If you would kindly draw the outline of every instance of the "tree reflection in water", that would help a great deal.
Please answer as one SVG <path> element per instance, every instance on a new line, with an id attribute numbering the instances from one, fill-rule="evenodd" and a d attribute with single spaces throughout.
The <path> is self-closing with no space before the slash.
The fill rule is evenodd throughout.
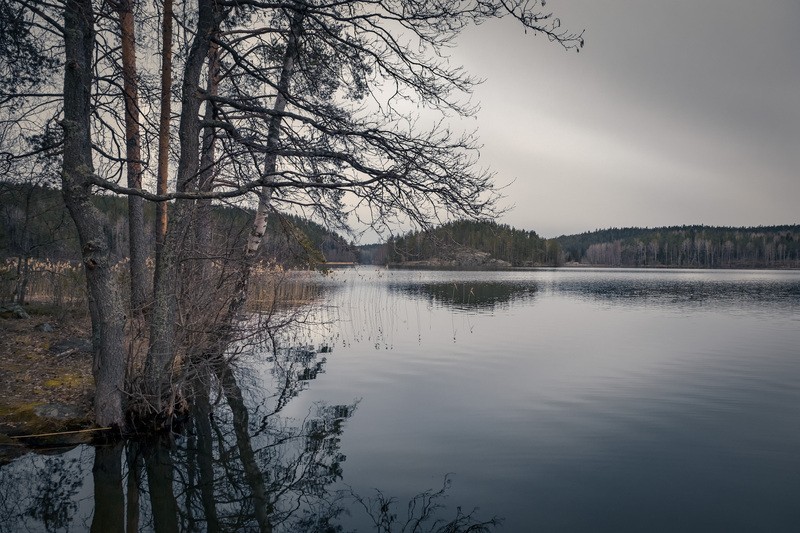
<path id="1" fill-rule="evenodd" d="M 195 402 L 183 432 L 143 441 L 132 440 L 95 447 L 92 470 L 93 498 L 78 496 L 87 479 L 89 447 L 81 447 L 63 456 L 30 461 L 27 472 L 9 465 L 0 470 L 0 484 L 6 493 L 0 501 L 0 531 L 91 531 L 96 532 L 153 531 L 161 533 L 184 531 L 343 532 L 342 515 L 364 513 L 376 531 L 430 531 L 435 532 L 486 531 L 498 521 L 481 522 L 458 508 L 451 520 L 438 518 L 445 510 L 441 503 L 449 480 L 441 490 L 421 493 L 411 501 L 404 512 L 398 512 L 399 502 L 378 492 L 368 498 L 332 486 L 343 477 L 340 436 L 357 405 L 318 405 L 300 422 L 280 414 L 284 407 L 324 370 L 326 347 L 316 350 L 304 347 L 284 351 L 274 357 L 273 376 L 280 385 L 268 398 L 253 402 L 252 383 L 242 384 L 247 372 L 235 372 L 231 367 L 203 368 L 193 383 Z M 27 476 L 33 475 L 26 489 L 10 493 L 6 489 Z"/>
<path id="2" fill-rule="evenodd" d="M 500 282 L 484 282 L 480 281 L 466 282 L 407 283 L 391 285 L 391 290 L 400 292 L 416 298 L 427 300 L 433 304 L 450 308 L 457 311 L 491 311 L 497 308 L 506 307 L 515 302 L 534 298 L 538 288 L 536 283 Z"/>

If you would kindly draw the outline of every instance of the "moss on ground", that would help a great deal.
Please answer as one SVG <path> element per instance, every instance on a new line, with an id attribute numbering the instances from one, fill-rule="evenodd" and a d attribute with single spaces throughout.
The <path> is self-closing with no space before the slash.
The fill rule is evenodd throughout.
<path id="1" fill-rule="evenodd" d="M 0 448 L 13 447 L 24 441 L 27 445 L 45 445 L 75 443 L 76 437 L 49 438 L 33 439 L 25 436 L 82 429 L 92 427 L 92 398 L 94 391 L 91 369 L 91 355 L 85 348 L 85 342 L 77 349 L 60 350 L 58 346 L 89 338 L 89 324 L 86 316 L 34 308 L 29 319 L 0 318 Z M 87 438 L 81 435 L 77 441 Z"/>

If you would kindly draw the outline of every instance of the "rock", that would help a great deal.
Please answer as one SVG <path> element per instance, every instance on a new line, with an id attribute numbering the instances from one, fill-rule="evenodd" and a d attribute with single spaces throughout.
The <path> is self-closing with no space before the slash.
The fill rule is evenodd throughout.
<path id="1" fill-rule="evenodd" d="M 50 419 L 64 421 L 82 418 L 86 415 L 77 407 L 69 405 L 57 403 L 50 403 L 35 407 L 34 411 L 37 416 Z"/>
<path id="2" fill-rule="evenodd" d="M 34 329 L 41 332 L 46 333 L 51 333 L 55 331 L 55 327 L 51 324 L 48 322 L 44 322 L 44 323 L 37 325 Z"/>
<path id="3" fill-rule="evenodd" d="M 92 353 L 92 346 L 90 341 L 86 339 L 76 338 L 71 339 L 68 339 L 57 342 L 50 346 L 50 352 L 57 354 L 62 354 L 66 352 L 81 352 Z"/>
<path id="4" fill-rule="evenodd" d="M 462 268 L 503 268 L 510 267 L 511 263 L 491 257 L 489 253 L 479 251 L 467 248 L 463 248 L 452 253 L 451 266 Z"/>
<path id="5" fill-rule="evenodd" d="M 25 311 L 21 305 L 15 303 L 15 304 L 0 306 L 0 316 L 3 316 L 5 318 L 26 319 L 30 318 L 26 311 Z"/>

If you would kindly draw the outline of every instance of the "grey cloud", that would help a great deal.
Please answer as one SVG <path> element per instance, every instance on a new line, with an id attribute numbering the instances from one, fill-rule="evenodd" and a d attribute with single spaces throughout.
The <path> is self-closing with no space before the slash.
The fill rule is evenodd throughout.
<path id="1" fill-rule="evenodd" d="M 798 222 L 796 200 L 800 195 L 800 54 L 800 34 L 795 27 L 800 18 L 800 4 L 792 0 L 756 2 L 722 0 L 658 2 L 557 0 L 547 3 L 569 28 L 586 28 L 587 47 L 579 54 L 567 54 L 545 39 L 524 35 L 508 21 L 473 29 L 464 35 L 453 57 L 488 82 L 476 92 L 483 108 L 477 123 L 484 147 L 482 163 L 497 170 L 500 181 L 518 178 L 506 191 L 518 207 L 506 217 L 510 223 L 551 235 L 614 225 L 650 225 L 693 223 L 739 225 Z"/>

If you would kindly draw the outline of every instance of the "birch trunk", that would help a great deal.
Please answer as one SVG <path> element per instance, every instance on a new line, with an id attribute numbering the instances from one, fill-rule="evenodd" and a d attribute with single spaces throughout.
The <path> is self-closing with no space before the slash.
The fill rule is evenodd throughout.
<path id="1" fill-rule="evenodd" d="M 220 381 L 224 395 L 233 416 L 233 425 L 239 457 L 242 463 L 244 478 L 250 490 L 250 496 L 259 533 L 269 533 L 273 532 L 272 516 L 274 508 L 265 478 L 265 474 L 259 466 L 257 459 L 257 454 L 253 447 L 250 434 L 249 416 L 242 392 L 229 366 L 225 366 L 216 370 L 217 376 Z"/>
<path id="2" fill-rule="evenodd" d="M 292 18 L 289 37 L 283 61 L 274 108 L 274 113 L 270 121 L 267 140 L 267 153 L 263 175 L 264 181 L 271 181 L 277 169 L 277 157 L 274 152 L 278 146 L 283 113 L 287 104 L 287 97 L 291 80 L 294 75 L 300 37 L 302 30 L 303 12 L 296 12 Z M 261 188 L 259 204 L 250 234 L 248 238 L 245 254 L 248 276 L 252 261 L 259 248 L 265 234 L 269 207 L 273 190 L 268 184 Z"/>
<path id="3" fill-rule="evenodd" d="M 278 90 L 268 129 L 267 152 L 262 178 L 263 186 L 260 191 L 258 207 L 248 237 L 244 254 L 244 260 L 237 277 L 233 295 L 216 339 L 210 348 L 209 357 L 219 357 L 223 353 L 233 334 L 234 326 L 246 303 L 251 273 L 255 258 L 265 235 L 271 199 L 274 190 L 268 185 L 274 178 L 277 167 L 277 157 L 275 153 L 279 143 L 282 120 L 288 101 L 287 97 L 291 80 L 295 72 L 298 50 L 302 29 L 304 13 L 297 11 L 292 17 L 289 36 L 277 88 Z"/>

